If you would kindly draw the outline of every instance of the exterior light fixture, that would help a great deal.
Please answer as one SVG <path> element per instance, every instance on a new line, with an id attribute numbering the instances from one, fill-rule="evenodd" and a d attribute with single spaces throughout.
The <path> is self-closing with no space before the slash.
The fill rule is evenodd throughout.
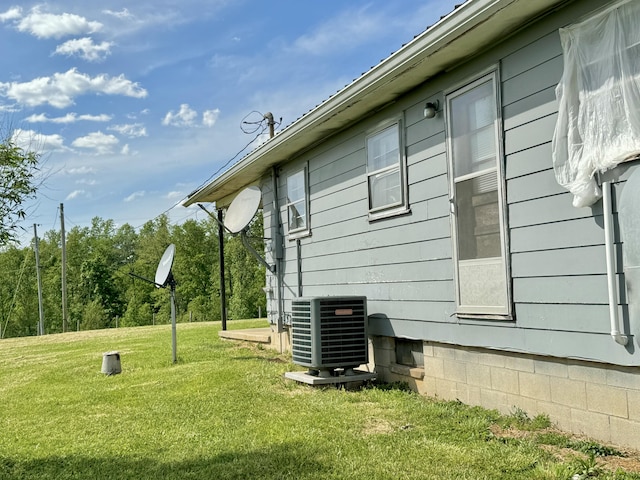
<path id="1" fill-rule="evenodd" d="M 438 112 L 440 107 L 439 100 L 436 100 L 434 104 L 434 102 L 430 102 L 426 103 L 424 110 L 424 117 L 430 119 L 435 117 Z"/>

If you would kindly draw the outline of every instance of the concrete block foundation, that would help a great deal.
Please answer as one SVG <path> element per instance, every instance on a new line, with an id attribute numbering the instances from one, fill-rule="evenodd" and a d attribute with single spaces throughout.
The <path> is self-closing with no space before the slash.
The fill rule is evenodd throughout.
<path id="1" fill-rule="evenodd" d="M 586 435 L 599 441 L 640 450 L 640 367 L 625 367 L 567 359 L 546 357 L 428 342 L 423 342 L 424 367 L 418 368 L 397 364 L 393 337 L 372 337 L 372 344 L 375 369 L 379 379 L 388 382 L 403 381 L 422 394 L 446 400 L 458 400 L 468 404 L 497 410 L 504 414 L 512 413 L 516 407 L 533 416 L 546 413 L 552 422 L 564 431 Z"/>

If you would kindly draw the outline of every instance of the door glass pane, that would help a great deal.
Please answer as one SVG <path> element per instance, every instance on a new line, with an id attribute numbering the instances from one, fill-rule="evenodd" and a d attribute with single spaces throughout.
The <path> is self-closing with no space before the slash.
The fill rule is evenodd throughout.
<path id="1" fill-rule="evenodd" d="M 469 91 L 454 98 L 451 102 L 451 130 L 455 176 L 457 177 L 484 170 L 495 166 L 496 158 L 496 142 L 495 133 L 496 107 L 493 86 L 493 82 L 490 80 Z"/>
<path id="2" fill-rule="evenodd" d="M 497 176 L 497 172 L 493 170 L 485 174 L 455 184 L 458 250 L 459 260 L 465 260 L 496 257 L 501 257 L 500 215 Z"/>

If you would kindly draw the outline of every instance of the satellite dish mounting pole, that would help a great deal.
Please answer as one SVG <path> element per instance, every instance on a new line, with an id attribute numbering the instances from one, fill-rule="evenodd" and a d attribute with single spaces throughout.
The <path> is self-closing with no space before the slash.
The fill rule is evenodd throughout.
<path id="1" fill-rule="evenodd" d="M 37 224 L 34 224 L 34 247 L 36 262 L 36 268 L 38 291 L 39 318 L 38 329 L 38 335 L 45 335 L 44 326 L 43 296 L 42 289 L 42 282 L 40 269 L 39 250 L 39 240 L 37 232 Z"/>
<path id="2" fill-rule="evenodd" d="M 176 283 L 174 279 L 172 274 L 170 274 L 167 282 L 170 288 L 171 310 L 172 332 L 172 360 L 174 364 L 177 363 L 177 342 L 176 319 L 176 304 L 175 295 Z"/>
<path id="3" fill-rule="evenodd" d="M 156 287 L 163 288 L 170 287 L 172 332 L 172 359 L 174 364 L 177 363 L 177 351 L 176 328 L 176 319 L 175 292 L 176 282 L 171 270 L 173 263 L 175 252 L 175 244 L 170 244 L 165 251 L 157 267 L 154 283 Z"/>

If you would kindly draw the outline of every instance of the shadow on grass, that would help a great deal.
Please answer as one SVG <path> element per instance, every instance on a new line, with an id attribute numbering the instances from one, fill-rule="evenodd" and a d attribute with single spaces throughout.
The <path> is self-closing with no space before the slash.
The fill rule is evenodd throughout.
<path id="1" fill-rule="evenodd" d="M 317 453 L 293 444 L 284 444 L 250 452 L 236 453 L 224 453 L 206 458 L 164 463 L 161 458 L 134 459 L 121 457 L 109 458 L 105 457 L 93 458 L 74 455 L 62 457 L 56 456 L 22 461 L 0 456 L 0 479 L 22 480 L 27 479 L 61 480 L 72 479 L 112 480 L 131 479 L 139 480 L 152 479 L 156 480 L 173 479 L 306 479 L 319 478 L 330 471 L 330 466 L 321 464 L 317 458 Z"/>

